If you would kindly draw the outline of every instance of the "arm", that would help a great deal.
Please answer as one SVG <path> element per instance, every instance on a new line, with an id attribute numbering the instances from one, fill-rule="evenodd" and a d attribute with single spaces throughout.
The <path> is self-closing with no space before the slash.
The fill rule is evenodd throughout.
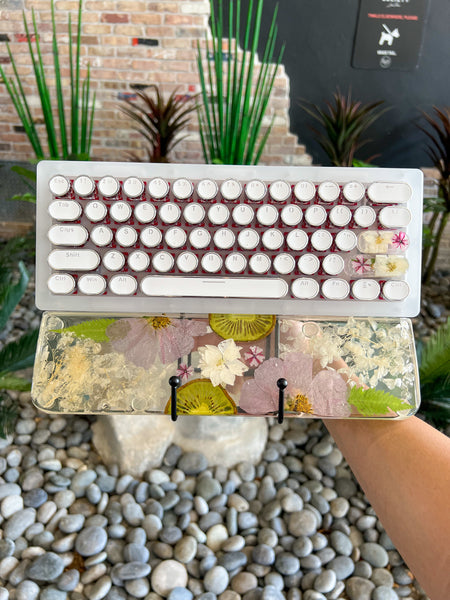
<path id="1" fill-rule="evenodd" d="M 341 450 L 391 539 L 409 567 L 432 600 L 449 600 L 450 591 L 450 439 L 416 417 L 411 417 L 405 420 L 392 422 L 378 421 L 326 420 L 325 424 Z"/>

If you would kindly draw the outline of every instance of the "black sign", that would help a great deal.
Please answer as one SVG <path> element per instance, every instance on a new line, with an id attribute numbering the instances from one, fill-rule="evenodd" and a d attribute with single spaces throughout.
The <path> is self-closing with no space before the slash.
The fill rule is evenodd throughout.
<path id="1" fill-rule="evenodd" d="M 361 0 L 360 9 L 354 48 L 352 66 L 356 68 L 373 69 L 411 70 L 417 67 L 421 50 L 423 34 L 430 0 Z"/>

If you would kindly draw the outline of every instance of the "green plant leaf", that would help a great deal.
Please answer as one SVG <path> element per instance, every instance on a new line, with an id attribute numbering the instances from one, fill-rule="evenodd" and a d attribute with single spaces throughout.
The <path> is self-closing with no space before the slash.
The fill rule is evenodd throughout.
<path id="1" fill-rule="evenodd" d="M 39 331 L 37 330 L 33 330 L 23 335 L 22 337 L 15 341 L 11 342 L 4 346 L 0 352 L 0 373 L 12 372 L 33 366 L 35 353 Z"/>
<path id="2" fill-rule="evenodd" d="M 0 317 L 0 331 L 5 327 L 7 321 L 24 294 L 28 285 L 29 280 L 29 276 L 24 264 L 20 261 L 18 265 L 20 273 L 20 279 L 16 284 L 8 287 L 1 300 Z"/>
<path id="3" fill-rule="evenodd" d="M 356 408 L 361 415 L 368 416 L 381 416 L 386 414 L 389 410 L 396 412 L 403 410 L 412 409 L 411 405 L 391 394 L 381 390 L 367 389 L 355 386 L 351 388 L 348 399 L 348 403 Z"/>
<path id="4" fill-rule="evenodd" d="M 6 394 L 0 392 L 0 437 L 5 438 L 14 432 L 15 424 L 18 417 L 18 409 L 16 403 Z"/>
<path id="5" fill-rule="evenodd" d="M 117 320 L 115 319 L 95 319 L 97 320 L 85 321 L 76 325 L 57 330 L 53 330 L 59 333 L 71 332 L 80 337 L 87 337 L 96 342 L 103 342 L 110 341 L 106 334 L 106 328 Z"/>
<path id="6" fill-rule="evenodd" d="M 450 316 L 446 324 L 442 325 L 430 338 L 423 348 L 421 355 L 421 361 L 419 370 L 420 380 L 422 386 L 429 382 L 441 377 L 448 377 L 450 369 Z"/>
<path id="7" fill-rule="evenodd" d="M 0 389 L 8 390 L 21 391 L 29 391 L 31 388 L 31 382 L 23 378 L 14 375 L 8 374 L 4 374 L 0 373 Z"/>

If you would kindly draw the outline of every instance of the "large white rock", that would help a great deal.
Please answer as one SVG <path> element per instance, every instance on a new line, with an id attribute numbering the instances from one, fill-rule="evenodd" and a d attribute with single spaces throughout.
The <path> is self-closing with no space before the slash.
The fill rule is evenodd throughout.
<path id="1" fill-rule="evenodd" d="M 171 443 L 179 445 L 183 450 L 201 452 L 207 457 L 209 466 L 220 465 L 229 467 L 244 461 L 259 462 L 267 440 L 267 423 L 265 418 L 231 417 L 209 417 L 181 416 L 174 424 L 168 416 L 124 415 L 99 416 L 93 427 L 93 443 L 105 464 L 117 463 L 122 471 L 140 477 L 144 472 L 160 465 L 167 449 Z"/>

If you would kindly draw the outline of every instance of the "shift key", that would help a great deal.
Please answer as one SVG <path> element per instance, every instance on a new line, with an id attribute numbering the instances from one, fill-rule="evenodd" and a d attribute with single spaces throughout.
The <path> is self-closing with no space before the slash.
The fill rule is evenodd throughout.
<path id="1" fill-rule="evenodd" d="M 55 250 L 50 253 L 48 258 L 48 262 L 51 268 L 55 270 L 74 271 L 90 271 L 96 269 L 100 262 L 100 258 L 96 251 L 81 249 L 79 250 Z"/>

